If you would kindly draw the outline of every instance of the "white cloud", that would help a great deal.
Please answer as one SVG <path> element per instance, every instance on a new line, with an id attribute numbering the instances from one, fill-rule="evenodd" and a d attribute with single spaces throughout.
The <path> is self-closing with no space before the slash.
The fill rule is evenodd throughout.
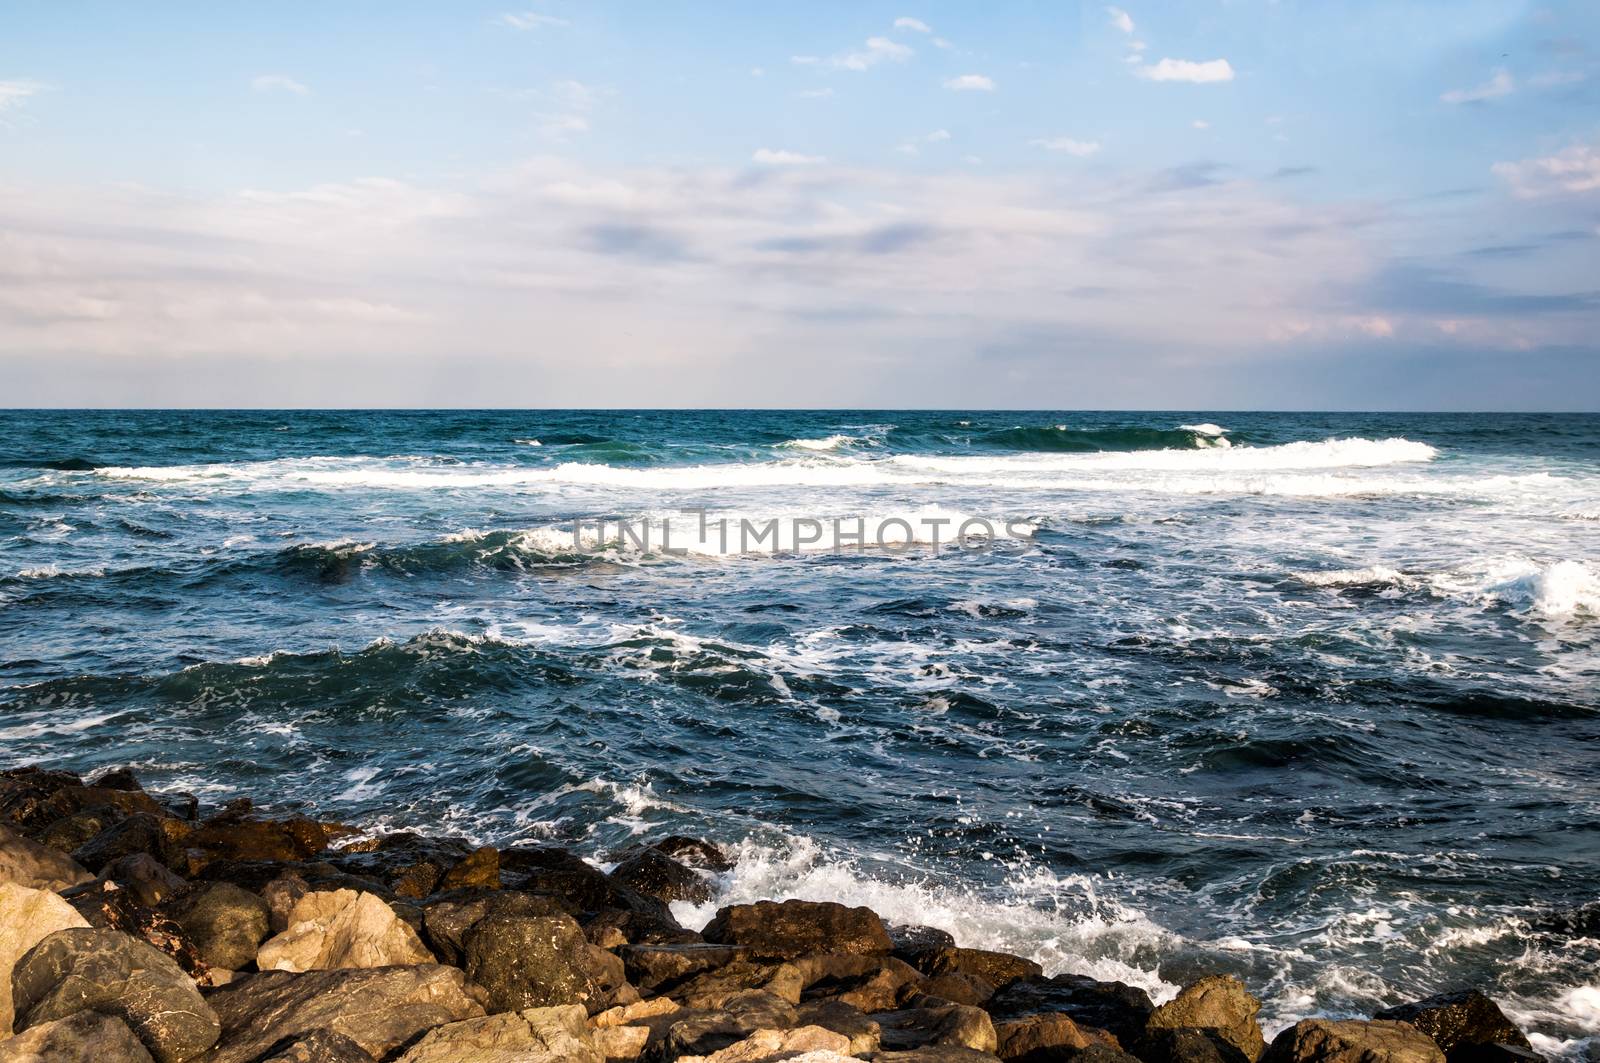
<path id="1" fill-rule="evenodd" d="M 897 146 L 896 150 L 904 154 L 914 155 L 919 153 L 919 145 L 924 144 L 931 144 L 947 142 L 951 140 L 952 136 L 949 131 L 941 128 L 932 131 L 924 136 L 905 141 Z"/>
<path id="2" fill-rule="evenodd" d="M 832 59 L 832 65 L 838 68 L 859 71 L 863 71 L 887 61 L 903 62 L 915 53 L 910 47 L 883 37 L 872 37 L 867 40 L 863 49 L 842 54 Z"/>
<path id="3" fill-rule="evenodd" d="M 1140 67 L 1136 72 L 1139 76 L 1148 80 L 1163 82 L 1170 81 L 1197 83 L 1211 83 L 1232 81 L 1236 73 L 1226 58 L 1206 61 L 1195 61 L 1167 58 L 1163 58 L 1158 63 Z"/>
<path id="4" fill-rule="evenodd" d="M 1532 198 L 1560 194 L 1582 194 L 1600 191 L 1600 145 L 1577 143 L 1556 154 L 1517 161 L 1496 163 L 1492 168 L 1494 173 L 1510 184 L 1513 194 L 1520 198 Z"/>
<path id="5" fill-rule="evenodd" d="M 500 16 L 498 21 L 505 26 L 521 31 L 535 30 L 546 27 L 564 27 L 571 24 L 564 19 L 531 11 L 519 13 L 507 13 Z"/>
<path id="6" fill-rule="evenodd" d="M 1485 101 L 1510 95 L 1515 89 L 1515 82 L 1509 72 L 1499 68 L 1488 81 L 1474 88 L 1448 91 L 1442 94 L 1440 98 L 1444 103 L 1459 104 Z"/>
<path id="7" fill-rule="evenodd" d="M 1127 12 L 1117 7 L 1106 7 L 1112 25 L 1123 33 L 1130 35 L 1135 32 L 1135 23 Z"/>
<path id="8" fill-rule="evenodd" d="M 925 141 L 932 143 L 947 141 L 951 139 L 951 135 L 949 131 L 941 128 L 933 131 L 926 135 Z"/>
<path id="9" fill-rule="evenodd" d="M 753 153 L 752 161 L 759 164 L 777 166 L 806 166 L 819 165 L 827 161 L 824 156 L 810 155 L 780 149 L 760 148 Z"/>
<path id="10" fill-rule="evenodd" d="M 942 83 L 945 88 L 954 91 L 995 91 L 995 83 L 992 79 L 984 75 L 976 74 L 967 74 L 947 79 Z"/>
<path id="11" fill-rule="evenodd" d="M 1092 156 L 1101 150 L 1102 145 L 1096 141 L 1084 141 L 1066 137 L 1056 137 L 1054 138 L 1042 138 L 1029 141 L 1032 145 L 1049 151 L 1063 153 L 1082 158 Z"/>
<path id="12" fill-rule="evenodd" d="M 898 17 L 892 25 L 896 29 L 926 34 L 931 34 L 933 29 L 924 21 L 910 17 Z"/>
<path id="13" fill-rule="evenodd" d="M 25 100 L 43 91 L 44 85 L 30 80 L 2 80 L 0 84 L 0 113 L 22 107 Z"/>
<path id="14" fill-rule="evenodd" d="M 953 48 L 953 43 L 942 37 L 934 37 L 932 43 L 937 47 L 941 49 L 949 49 Z"/>
<path id="15" fill-rule="evenodd" d="M 276 74 L 268 74 L 255 77 L 251 83 L 254 90 L 258 92 L 269 92 L 280 91 L 302 96 L 309 95 L 311 90 L 304 84 L 288 76 Z"/>
<path id="16" fill-rule="evenodd" d="M 1210 122 L 1203 119 L 1196 119 L 1191 122 L 1192 128 L 1199 130 L 1205 130 L 1210 128 Z"/>

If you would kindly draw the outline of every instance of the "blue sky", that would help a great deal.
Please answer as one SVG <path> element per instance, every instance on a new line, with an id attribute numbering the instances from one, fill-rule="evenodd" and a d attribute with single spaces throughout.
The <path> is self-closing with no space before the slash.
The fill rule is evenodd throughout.
<path id="1" fill-rule="evenodd" d="M 7 1 L 0 15 L 0 404 L 401 405 L 879 405 L 1105 407 L 1592 408 L 1600 386 L 1600 7 L 1587 2 L 1305 3 L 1278 2 L 913 4 L 429 3 L 121 4 Z"/>

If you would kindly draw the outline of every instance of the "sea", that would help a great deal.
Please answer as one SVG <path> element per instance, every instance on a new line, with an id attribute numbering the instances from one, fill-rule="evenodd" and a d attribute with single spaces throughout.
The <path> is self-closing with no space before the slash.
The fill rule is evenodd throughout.
<path id="1" fill-rule="evenodd" d="M 498 844 L 561 844 L 605 866 L 627 845 L 672 832 L 711 838 L 740 855 L 711 905 L 677 909 L 695 927 L 720 904 L 773 896 L 839 900 L 1069 971 L 1141 985 L 1159 1000 L 1204 971 L 1236 973 L 1263 999 L 1267 1033 L 1307 1015 L 1357 1016 L 1432 992 L 1475 985 L 1494 995 L 1548 1056 L 1582 1059 L 1600 1034 L 1600 415 L 1370 413 L 601 410 L 593 411 L 0 411 L 0 767 L 39 763 L 86 772 L 130 764 L 149 788 L 236 797 L 380 830 L 418 829 Z"/>

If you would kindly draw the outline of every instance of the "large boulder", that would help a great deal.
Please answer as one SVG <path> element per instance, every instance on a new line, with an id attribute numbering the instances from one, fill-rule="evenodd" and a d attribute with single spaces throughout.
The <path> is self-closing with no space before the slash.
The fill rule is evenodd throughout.
<path id="1" fill-rule="evenodd" d="M 908 963 L 930 976 L 961 974 L 979 978 L 998 988 L 1018 979 L 1042 977 L 1043 969 L 1037 962 L 1010 954 L 987 950 L 960 948 L 951 946 L 898 950 L 909 956 Z"/>
<path id="2" fill-rule="evenodd" d="M 984 1006 L 997 1021 L 1007 1021 L 1039 1013 L 1064 1013 L 1079 1024 L 1107 1030 L 1123 1044 L 1133 1045 L 1142 1033 L 1153 1006 L 1147 992 L 1120 982 L 1101 982 L 1086 976 L 1067 974 L 1044 979 L 1018 979 L 999 989 Z"/>
<path id="3" fill-rule="evenodd" d="M 194 983 L 172 959 L 146 943 L 114 930 L 80 928 L 60 930 L 45 938 L 19 960 L 11 976 L 16 1029 L 22 1031 L 90 1009 L 116 1016 L 130 1027 L 158 1063 L 178 1063 L 195 1058 L 216 1043 L 220 1029 L 217 1015 L 201 996 Z"/>
<path id="4" fill-rule="evenodd" d="M 704 905 L 712 900 L 714 891 L 710 884 L 693 870 L 654 847 L 646 847 L 616 866 L 609 875 L 613 880 L 631 889 L 666 902 L 683 901 Z"/>
<path id="5" fill-rule="evenodd" d="M 1406 1022 L 1379 1020 L 1372 1021 L 1307 1019 L 1281 1032 L 1273 1041 L 1261 1058 L 1262 1063 L 1444 1063 L 1444 1054 L 1431 1038 Z"/>
<path id="6" fill-rule="evenodd" d="M 1043 1013 L 996 1024 L 997 1054 L 1008 1063 L 1052 1063 L 1095 1045 L 1115 1046 L 1106 1031 L 1079 1025 L 1065 1014 Z"/>
<path id="7" fill-rule="evenodd" d="M 800 972 L 802 983 L 802 1000 L 836 1000 L 853 1005 L 865 1012 L 892 1011 L 901 1005 L 924 981 L 923 976 L 908 964 L 889 956 L 866 956 L 850 954 L 816 954 L 794 959 L 791 964 Z"/>
<path id="8" fill-rule="evenodd" d="M 387 903 L 372 894 L 346 890 L 307 893 L 293 908 L 288 919 L 288 929 L 262 943 L 255 957 L 259 970 L 300 971 L 421 964 L 435 961 L 413 930 Z"/>
<path id="9" fill-rule="evenodd" d="M 871 1017 L 881 1025 L 881 1046 L 888 1051 L 916 1049 L 926 1046 L 948 1046 L 972 1049 L 981 1052 L 993 1053 L 998 1045 L 997 1033 L 989 1014 L 978 1008 L 961 1005 L 948 1005 L 939 1007 L 908 1009 L 896 1012 L 875 1014 Z"/>
<path id="10" fill-rule="evenodd" d="M 396 896 L 421 900 L 437 891 L 477 885 L 498 887 L 501 883 L 498 851 L 483 849 L 462 838 L 430 838 L 408 832 L 397 832 L 350 843 L 331 855 L 330 862 L 345 872 L 379 880 Z"/>
<path id="11" fill-rule="evenodd" d="M 462 971 L 434 964 L 320 971 L 299 974 L 277 971 L 260 973 L 240 979 L 212 993 L 208 1000 L 222 1023 L 222 1038 L 207 1063 L 252 1063 L 280 1042 L 325 1029 L 350 1039 L 375 1058 L 383 1058 L 418 1035 L 437 1026 L 483 1015 L 483 1008 L 468 995 Z"/>
<path id="12" fill-rule="evenodd" d="M 584 1008 L 577 1006 L 560 1006 L 510 1012 L 448 1024 L 434 1029 L 400 1058 L 400 1063 L 605 1063 L 586 1024 Z"/>
<path id="13" fill-rule="evenodd" d="M 1223 975 L 1206 976 L 1185 987 L 1171 1000 L 1154 1009 L 1147 1020 L 1147 1034 L 1162 1030 L 1187 1029 L 1213 1030 L 1224 1041 L 1236 1048 L 1250 1063 L 1254 1063 L 1265 1050 L 1266 1045 L 1256 1017 L 1262 1005 L 1236 977 Z"/>
<path id="14" fill-rule="evenodd" d="M 707 941 L 748 946 L 754 958 L 784 960 L 813 953 L 888 954 L 893 947 L 881 919 L 867 907 L 850 908 L 838 903 L 790 900 L 779 903 L 767 901 L 721 908 L 701 933 Z"/>
<path id="15" fill-rule="evenodd" d="M 145 942 L 172 958 L 185 973 L 203 984 L 210 984 L 209 968 L 181 926 L 167 914 L 140 903 L 133 891 L 122 888 L 109 879 L 102 879 L 67 890 L 62 896 L 92 927 L 122 932 Z"/>
<path id="16" fill-rule="evenodd" d="M 559 898 L 587 916 L 606 915 L 630 942 L 671 942 L 695 939 L 674 918 L 666 902 L 623 885 L 572 853 L 553 847 L 514 847 L 500 852 L 501 877 L 506 886 Z"/>
<path id="17" fill-rule="evenodd" d="M 1507 1018 L 1495 1002 L 1477 990 L 1467 989 L 1439 995 L 1380 1011 L 1375 1019 L 1407 1022 L 1433 1039 L 1449 1058 L 1470 1054 L 1468 1050 L 1481 1046 L 1501 1044 L 1526 1049 L 1532 1048 L 1525 1034 Z"/>
<path id="18" fill-rule="evenodd" d="M 676 1059 L 682 1056 L 709 1055 L 745 1039 L 760 1029 L 779 1030 L 792 1028 L 797 1022 L 797 1014 L 792 1005 L 768 993 L 752 991 L 730 998 L 722 1008 L 708 1011 L 691 1011 L 671 1024 L 659 1046 L 667 1059 Z"/>
<path id="19" fill-rule="evenodd" d="M 732 998 L 751 991 L 768 993 L 791 1004 L 800 1003 L 805 980 L 797 968 L 788 963 L 768 964 L 740 961 L 701 973 L 673 987 L 667 993 L 674 999 L 694 1008 L 721 1008 Z"/>
<path id="20" fill-rule="evenodd" d="M 259 1063 L 374 1063 L 373 1057 L 349 1037 L 325 1028 L 286 1039 L 271 1047 Z"/>
<path id="21" fill-rule="evenodd" d="M 133 853 L 112 861 L 102 869 L 102 875 L 129 892 L 142 906 L 155 907 L 170 900 L 188 888 L 188 882 L 147 853 Z"/>
<path id="22" fill-rule="evenodd" d="M 85 785 L 81 778 L 71 773 L 30 768 L 0 771 L 0 820 L 23 831 L 36 832 L 64 817 L 92 808 L 113 808 L 129 813 L 167 814 L 160 802 L 138 789 L 97 785 L 98 781 Z"/>
<path id="23" fill-rule="evenodd" d="M 79 913 L 53 892 L 23 887 L 12 883 L 0 883 L 0 1040 L 13 1031 L 12 972 L 18 960 L 39 942 L 56 931 L 88 925 Z"/>
<path id="24" fill-rule="evenodd" d="M 10 883 L 27 888 L 57 891 L 91 880 L 93 876 L 89 871 L 70 857 L 59 851 L 37 843 L 8 826 L 0 825 L 0 883 Z"/>
<path id="25" fill-rule="evenodd" d="M 634 855 L 643 848 L 653 848 L 690 868 L 717 873 L 729 871 L 734 867 L 734 861 L 716 844 L 701 839 L 680 835 L 671 835 L 647 843 L 639 848 L 623 854 L 624 859 Z"/>
<path id="26" fill-rule="evenodd" d="M 63 1019 L 42 1023 L 13 1038 L 0 1040 L 0 1063 L 153 1063 L 152 1057 L 138 1038 L 120 1018 L 93 1011 L 81 1011 Z"/>
<path id="27" fill-rule="evenodd" d="M 626 945 L 619 948 L 618 954 L 624 961 L 629 980 L 643 991 L 655 993 L 666 992 L 697 974 L 717 969 L 748 958 L 749 950 L 743 947 L 701 943 Z"/>
<path id="28" fill-rule="evenodd" d="M 708 1055 L 700 1056 L 679 1056 L 676 1063 L 773 1063 L 780 1060 L 790 1060 L 816 1053 L 830 1054 L 836 1058 L 848 1059 L 849 1038 L 819 1026 L 802 1026 L 786 1030 L 759 1029 L 744 1039 Z"/>
<path id="29" fill-rule="evenodd" d="M 563 1005 L 598 1005 L 601 993 L 593 983 L 589 963 L 590 945 L 575 920 L 566 915 L 534 916 L 503 914 L 483 917 L 468 930 L 464 942 L 464 968 L 468 977 L 486 992 L 488 1012 L 497 1013 Z"/>
<path id="30" fill-rule="evenodd" d="M 266 902 L 256 894 L 229 883 L 218 882 L 200 886 L 184 897 L 177 908 L 176 919 L 207 964 L 227 970 L 239 970 L 256 960 L 258 948 L 269 935 L 269 911 Z"/>
<path id="31" fill-rule="evenodd" d="M 471 889 L 439 895 L 423 907 L 423 919 L 426 942 L 441 961 L 459 966 L 464 962 L 463 950 L 466 933 L 482 919 L 491 916 L 555 916 L 572 914 L 558 899 L 518 891 Z"/>
<path id="32" fill-rule="evenodd" d="M 162 813 L 141 812 L 129 815 L 96 834 L 73 851 L 73 858 L 90 870 L 98 872 L 122 858 L 137 855 L 145 855 L 168 867 L 181 869 L 186 867 L 183 844 L 194 828 L 190 823 L 169 817 Z"/>
<path id="33" fill-rule="evenodd" d="M 801 1026 L 818 1026 L 845 1036 L 849 1043 L 849 1048 L 842 1051 L 849 1055 L 864 1056 L 878 1051 L 881 1043 L 881 1026 L 855 1006 L 840 1001 L 829 1000 L 802 1004 L 797 1010 L 797 1024 Z"/>
<path id="34" fill-rule="evenodd" d="M 1136 1047 L 1138 1056 L 1146 1063 L 1250 1063 L 1245 1054 L 1235 1045 L 1226 1040 L 1217 1029 L 1182 1027 L 1178 1028 L 1159 1028 L 1147 1030 Z"/>

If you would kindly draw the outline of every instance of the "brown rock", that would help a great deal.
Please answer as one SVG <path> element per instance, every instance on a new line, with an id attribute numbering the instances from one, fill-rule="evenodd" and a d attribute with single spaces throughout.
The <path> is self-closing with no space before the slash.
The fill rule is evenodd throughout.
<path id="1" fill-rule="evenodd" d="M 1112 1038 L 1103 1031 L 1079 1027 L 1068 1015 L 1045 1013 L 997 1024 L 997 1054 L 1009 1063 L 1050 1063 L 1064 1058 L 1069 1052 L 1084 1049 L 1096 1044 L 1117 1047 Z"/>
<path id="2" fill-rule="evenodd" d="M 685 901 L 695 904 L 703 904 L 712 901 L 714 891 L 710 884 L 691 869 L 657 849 L 650 846 L 636 853 L 616 866 L 610 874 L 612 880 L 638 892 L 654 897 L 665 902 Z"/>
<path id="3" fill-rule="evenodd" d="M 373 1057 L 351 1038 L 327 1029 L 320 1029 L 287 1039 L 267 1050 L 271 1053 L 262 1059 L 260 1063 L 374 1063 Z"/>
<path id="4" fill-rule="evenodd" d="M 881 1040 L 881 1029 L 878 1023 L 852 1005 L 833 1000 L 802 1004 L 797 1010 L 797 1023 L 801 1025 L 820 1026 L 847 1037 L 850 1047 L 845 1052 L 851 1055 L 864 1056 L 878 1051 Z"/>
<path id="5" fill-rule="evenodd" d="M 209 968 L 181 926 L 166 914 L 141 904 L 132 891 L 123 889 L 110 880 L 101 879 L 68 890 L 61 895 L 84 919 L 90 927 L 119 931 L 139 939 L 167 955 L 189 976 L 206 985 L 211 985 Z"/>
<path id="6" fill-rule="evenodd" d="M 424 964 L 434 959 L 413 930 L 383 900 L 371 894 L 339 889 L 331 892 L 310 892 L 301 898 L 290 913 L 286 930 L 262 943 L 255 958 L 258 970 L 300 971 Z"/>
<path id="7" fill-rule="evenodd" d="M 657 993 L 666 992 L 697 974 L 717 969 L 748 958 L 749 950 L 743 947 L 702 943 L 661 945 L 624 945 L 617 950 L 625 965 L 628 978 L 643 991 Z"/>
<path id="8" fill-rule="evenodd" d="M 120 1018 L 93 1011 L 82 1011 L 65 1018 L 40 1024 L 13 1038 L 0 1041 L 0 1063 L 153 1063 L 152 1057 L 141 1042 Z"/>
<path id="9" fill-rule="evenodd" d="M 816 1026 L 802 1026 L 786 1030 L 757 1030 L 742 1040 L 705 1056 L 680 1056 L 677 1063 L 773 1063 L 817 1052 L 832 1053 L 840 1057 L 849 1048 L 849 1039 L 835 1032 Z"/>
<path id="10" fill-rule="evenodd" d="M 444 873 L 437 887 L 439 891 L 467 888 L 500 889 L 501 885 L 499 874 L 499 851 L 492 847 L 481 847 L 471 853 Z"/>
<path id="11" fill-rule="evenodd" d="M 495 1013 L 565 1005 L 593 1005 L 597 1011 L 604 1006 L 603 991 L 593 983 L 587 964 L 589 945 L 577 923 L 567 915 L 527 916 L 504 914 L 488 916 L 473 924 L 464 937 L 464 968 L 468 977 L 486 992 L 488 1012 Z"/>
<path id="12" fill-rule="evenodd" d="M 1021 957 L 993 951 L 950 947 L 921 951 L 913 954 L 912 965 L 931 976 L 950 974 L 965 974 L 980 978 L 997 988 L 1016 980 L 1042 977 L 1042 969 L 1039 964 Z"/>
<path id="13" fill-rule="evenodd" d="M 21 1031 L 85 1011 L 98 1011 L 124 1020 L 158 1063 L 183 1063 L 200 1055 L 217 1041 L 219 1026 L 216 1014 L 201 997 L 193 982 L 170 958 L 149 945 L 117 931 L 80 928 L 57 931 L 42 940 L 19 960 L 11 976 L 16 1028 Z"/>
<path id="14" fill-rule="evenodd" d="M 849 908 L 837 903 L 791 900 L 780 903 L 767 901 L 721 908 L 702 932 L 707 941 L 748 946 L 754 958 L 783 960 L 814 953 L 888 954 L 891 944 L 880 917 L 866 907 Z"/>
<path id="15" fill-rule="evenodd" d="M 489 890 L 480 888 L 439 895 L 429 901 L 423 910 L 424 935 L 427 943 L 442 961 L 459 966 L 463 961 L 464 938 L 471 927 L 488 916 L 553 916 L 570 914 L 559 900 L 519 891 Z"/>
<path id="16" fill-rule="evenodd" d="M 0 883 L 10 883 L 27 888 L 57 891 L 90 880 L 93 876 L 77 862 L 60 852 L 33 841 L 7 826 L 0 825 Z"/>
<path id="17" fill-rule="evenodd" d="M 927 979 L 921 986 L 921 992 L 927 996 L 944 1000 L 948 1002 L 982 1007 L 997 991 L 993 984 L 978 976 L 959 972 L 950 972 Z"/>
<path id="18" fill-rule="evenodd" d="M 188 888 L 188 883 L 150 855 L 142 852 L 128 855 L 113 861 L 104 867 L 102 874 L 132 894 L 141 905 L 154 908 Z"/>
<path id="19" fill-rule="evenodd" d="M 803 975 L 791 964 L 762 964 L 740 961 L 710 970 L 693 977 L 671 989 L 669 996 L 693 1008 L 721 1008 L 732 998 L 753 990 L 765 992 L 794 1005 L 800 1002 L 803 988 Z"/>
<path id="20" fill-rule="evenodd" d="M 1265 1042 L 1255 1018 L 1261 1006 L 1238 979 L 1231 976 L 1216 975 L 1203 978 L 1183 988 L 1174 999 L 1154 1009 L 1147 1020 L 1146 1031 L 1187 1028 L 1214 1030 L 1221 1039 L 1238 1049 L 1250 1063 L 1254 1063 L 1265 1050 Z"/>
<path id="21" fill-rule="evenodd" d="M 232 884 L 220 882 L 201 886 L 182 898 L 177 908 L 176 919 L 207 964 L 227 970 L 239 970 L 254 962 L 259 947 L 269 934 L 269 913 L 267 903 L 257 895 Z"/>
<path id="22" fill-rule="evenodd" d="M 912 1009 L 871 1016 L 880 1024 L 882 1046 L 889 1051 L 919 1048 L 926 1046 L 955 1046 L 993 1053 L 998 1044 L 996 1031 L 989 1014 L 980 1009 L 959 1004 L 941 1007 Z"/>
<path id="23" fill-rule="evenodd" d="M 456 1022 L 433 1029 L 401 1057 L 399 1063 L 605 1063 L 585 1023 L 585 1010 L 577 1005 L 522 1010 Z"/>
<path id="24" fill-rule="evenodd" d="M 1501 1044 L 1527 1049 L 1532 1048 L 1525 1034 L 1507 1018 L 1495 1002 L 1477 990 L 1467 989 L 1439 995 L 1379 1012 L 1374 1018 L 1408 1022 L 1435 1041 L 1448 1058 L 1460 1054 L 1460 1050 L 1477 1046 Z"/>
<path id="25" fill-rule="evenodd" d="M 802 974 L 802 1000 L 834 999 L 850 1004 L 866 1012 L 892 1011 L 922 985 L 923 976 L 904 962 L 888 956 L 865 956 L 846 954 L 818 954 L 794 959 L 791 964 Z"/>
<path id="26" fill-rule="evenodd" d="M 434 964 L 410 966 L 331 970 L 298 974 L 278 971 L 249 975 L 212 993 L 208 1000 L 222 1022 L 222 1039 L 207 1063 L 251 1063 L 279 1043 L 323 1029 L 348 1037 L 374 1058 L 382 1058 L 425 1031 L 444 1024 L 483 1015 L 483 1010 L 465 991 L 465 978 L 459 970 Z"/>
<path id="27" fill-rule="evenodd" d="M 998 1021 L 1006 1021 L 1037 1013 L 1054 1012 L 1066 1014 L 1081 1026 L 1090 1026 L 1108 1030 L 1121 1043 L 1132 1044 L 1137 1041 L 1153 1008 L 1149 997 L 1143 990 L 1118 982 L 1101 982 L 1082 975 L 1058 975 L 1047 979 L 1020 979 L 1000 988 L 984 1007 Z"/>
<path id="28" fill-rule="evenodd" d="M 58 930 L 88 926 L 80 914 L 57 895 L 47 890 L 31 889 L 11 883 L 0 883 L 0 1041 L 13 1031 L 12 972 L 18 960 L 43 939 Z"/>
<path id="29" fill-rule="evenodd" d="M 1280 1033 L 1262 1056 L 1263 1063 L 1444 1063 L 1444 1054 L 1431 1038 L 1408 1023 L 1382 1020 L 1366 1021 L 1309 1019 L 1300 1022 Z"/>
<path id="30" fill-rule="evenodd" d="M 708 1011 L 693 1011 L 668 1027 L 661 1046 L 667 1058 L 672 1059 L 688 1055 L 708 1055 L 738 1042 L 761 1029 L 788 1029 L 795 1025 L 797 1017 L 795 1010 L 790 1004 L 768 993 L 752 991 L 729 998 L 724 1007 Z"/>

